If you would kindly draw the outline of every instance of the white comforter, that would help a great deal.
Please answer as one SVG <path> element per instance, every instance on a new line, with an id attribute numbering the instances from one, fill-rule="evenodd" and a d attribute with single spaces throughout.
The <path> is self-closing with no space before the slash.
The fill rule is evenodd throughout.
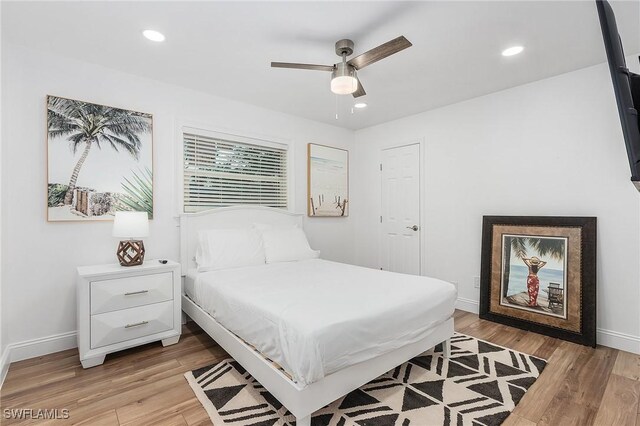
<path id="1" fill-rule="evenodd" d="M 335 371 L 386 353 L 426 337 L 434 326 L 448 319 L 453 313 L 456 293 L 453 285 L 437 279 L 394 273 L 316 259 L 293 262 L 287 262 L 201 273 L 186 279 L 185 290 L 188 296 L 222 325 L 254 346 L 265 355 L 278 363 L 302 386 L 312 383 Z"/>

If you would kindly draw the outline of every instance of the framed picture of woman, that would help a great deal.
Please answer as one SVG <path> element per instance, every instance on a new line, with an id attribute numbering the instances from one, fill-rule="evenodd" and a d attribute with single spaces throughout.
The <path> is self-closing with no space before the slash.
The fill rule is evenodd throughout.
<path id="1" fill-rule="evenodd" d="M 483 222 L 480 314 L 481 318 L 594 347 L 596 342 L 596 217 L 537 217 L 485 216 Z"/>

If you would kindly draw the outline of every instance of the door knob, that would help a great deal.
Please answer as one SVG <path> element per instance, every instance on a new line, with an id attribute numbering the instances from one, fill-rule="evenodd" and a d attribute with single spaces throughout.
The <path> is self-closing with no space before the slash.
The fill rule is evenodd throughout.
<path id="1" fill-rule="evenodd" d="M 414 231 L 418 231 L 419 229 L 418 225 L 414 225 L 412 226 L 408 226 L 405 228 L 413 230 Z"/>

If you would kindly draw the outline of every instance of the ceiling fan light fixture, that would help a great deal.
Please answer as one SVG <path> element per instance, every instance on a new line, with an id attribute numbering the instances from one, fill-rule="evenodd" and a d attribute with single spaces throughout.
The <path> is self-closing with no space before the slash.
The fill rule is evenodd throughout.
<path id="1" fill-rule="evenodd" d="M 358 82 L 355 68 L 343 62 L 336 65 L 336 69 L 332 72 L 331 91 L 336 94 L 343 95 L 353 94 L 358 88 Z"/>
<path id="2" fill-rule="evenodd" d="M 348 39 L 339 40 L 335 45 L 335 53 L 342 58 L 342 62 L 332 65 L 324 65 L 299 63 L 271 62 L 271 68 L 284 68 L 323 71 L 332 73 L 330 88 L 333 93 L 343 95 L 351 94 L 355 98 L 359 98 L 367 94 L 363 86 L 357 76 L 357 71 L 412 46 L 412 45 L 404 36 L 400 36 L 365 52 L 347 61 L 347 57 L 352 55 L 354 51 L 354 44 L 352 40 Z"/>
<path id="3" fill-rule="evenodd" d="M 346 95 L 354 93 L 356 91 L 358 86 L 358 82 L 356 78 L 348 76 L 334 77 L 331 82 L 331 91 L 336 94 L 342 95 Z"/>

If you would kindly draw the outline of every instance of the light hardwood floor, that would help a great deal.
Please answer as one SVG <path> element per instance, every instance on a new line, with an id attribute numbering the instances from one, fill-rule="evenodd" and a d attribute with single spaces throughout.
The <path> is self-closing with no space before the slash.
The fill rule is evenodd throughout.
<path id="1" fill-rule="evenodd" d="M 69 409 L 70 418 L 66 421 L 58 420 L 49 424 L 122 425 L 197 425 L 211 424 L 206 414 L 182 375 L 187 371 L 217 362 L 229 356 L 195 324 L 191 322 L 184 326 L 182 338 L 178 344 L 165 348 L 156 343 L 107 356 L 105 365 L 85 370 L 81 368 L 76 350 L 70 350 L 12 364 L 0 394 L 1 410 L 16 408 L 46 409 Z M 456 310 L 455 325 L 457 331 L 507 347 L 547 359 L 547 368 L 504 424 L 510 426 L 551 425 L 621 425 L 640 426 L 640 356 L 604 347 L 588 348 L 540 335 L 481 320 L 473 314 Z M 2 425 L 22 423 L 0 417 Z"/>

